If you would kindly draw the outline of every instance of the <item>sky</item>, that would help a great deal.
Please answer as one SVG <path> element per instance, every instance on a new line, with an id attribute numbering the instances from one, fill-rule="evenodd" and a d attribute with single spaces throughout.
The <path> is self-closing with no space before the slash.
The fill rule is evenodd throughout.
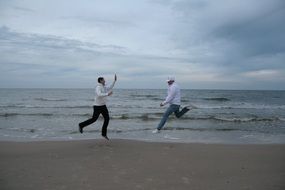
<path id="1" fill-rule="evenodd" d="M 117 88 L 146 88 L 151 89 L 167 87 L 166 80 L 167 76 L 175 76 L 177 83 L 184 89 L 280 90 L 285 90 L 285 0 L 279 0 L 143 0 L 0 0 L 0 88 L 92 88 L 96 85 L 98 76 L 104 76 L 107 83 L 111 83 L 116 72 L 118 77 Z"/>

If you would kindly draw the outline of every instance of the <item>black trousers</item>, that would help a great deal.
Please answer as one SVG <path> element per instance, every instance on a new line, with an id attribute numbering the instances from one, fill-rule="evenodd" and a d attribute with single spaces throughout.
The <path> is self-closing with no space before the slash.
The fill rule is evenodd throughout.
<path id="1" fill-rule="evenodd" d="M 107 129 L 109 122 L 109 113 L 107 108 L 106 105 L 102 105 L 104 106 L 93 106 L 93 114 L 92 118 L 89 119 L 83 122 L 79 123 L 79 125 L 83 128 L 95 122 L 98 118 L 101 113 L 104 119 L 104 122 L 102 128 L 102 136 L 106 136 L 107 134 Z"/>

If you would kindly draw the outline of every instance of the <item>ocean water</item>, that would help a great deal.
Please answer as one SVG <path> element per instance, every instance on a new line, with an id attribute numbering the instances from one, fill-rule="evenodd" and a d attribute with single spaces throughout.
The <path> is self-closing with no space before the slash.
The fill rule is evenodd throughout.
<path id="1" fill-rule="evenodd" d="M 182 106 L 192 104 L 198 108 L 189 111 L 182 118 L 178 119 L 173 116 L 170 117 L 163 130 L 158 134 L 152 134 L 152 130 L 154 130 L 159 122 L 166 108 L 158 105 L 163 101 L 166 95 L 166 90 L 126 89 L 114 89 L 114 94 L 108 100 L 108 106 L 111 118 L 108 129 L 108 134 L 109 138 L 132 139 L 148 141 L 171 142 L 216 143 L 238 143 L 245 144 L 254 143 L 261 144 L 280 143 L 285 144 L 285 91 L 253 91 L 209 90 L 182 90 Z M 94 89 L 0 89 L 0 141 L 27 141 L 50 140 L 67 140 L 96 139 L 101 138 L 101 128 L 103 121 L 100 117 L 97 122 L 85 128 L 83 134 L 78 133 L 78 123 L 90 118 L 93 110 L 92 106 L 94 94 Z"/>

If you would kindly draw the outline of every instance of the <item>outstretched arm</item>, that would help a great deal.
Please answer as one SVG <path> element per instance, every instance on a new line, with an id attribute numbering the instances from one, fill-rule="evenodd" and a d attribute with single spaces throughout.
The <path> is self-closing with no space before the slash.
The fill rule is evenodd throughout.
<path id="1" fill-rule="evenodd" d="M 117 80 L 117 75 L 115 74 L 113 83 L 107 88 L 109 92 L 111 90 L 112 90 Z"/>

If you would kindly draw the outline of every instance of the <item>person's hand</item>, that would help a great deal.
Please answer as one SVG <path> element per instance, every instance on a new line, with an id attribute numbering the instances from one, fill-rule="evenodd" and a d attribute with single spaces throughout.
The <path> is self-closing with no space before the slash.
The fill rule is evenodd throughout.
<path id="1" fill-rule="evenodd" d="M 160 102 L 160 107 L 164 106 L 163 101 L 161 104 Z"/>
<path id="2" fill-rule="evenodd" d="M 117 75 L 115 74 L 114 80 L 117 81 Z"/>
<path id="3" fill-rule="evenodd" d="M 111 91 L 109 93 L 108 91 L 108 96 L 110 96 L 114 93 Z"/>

